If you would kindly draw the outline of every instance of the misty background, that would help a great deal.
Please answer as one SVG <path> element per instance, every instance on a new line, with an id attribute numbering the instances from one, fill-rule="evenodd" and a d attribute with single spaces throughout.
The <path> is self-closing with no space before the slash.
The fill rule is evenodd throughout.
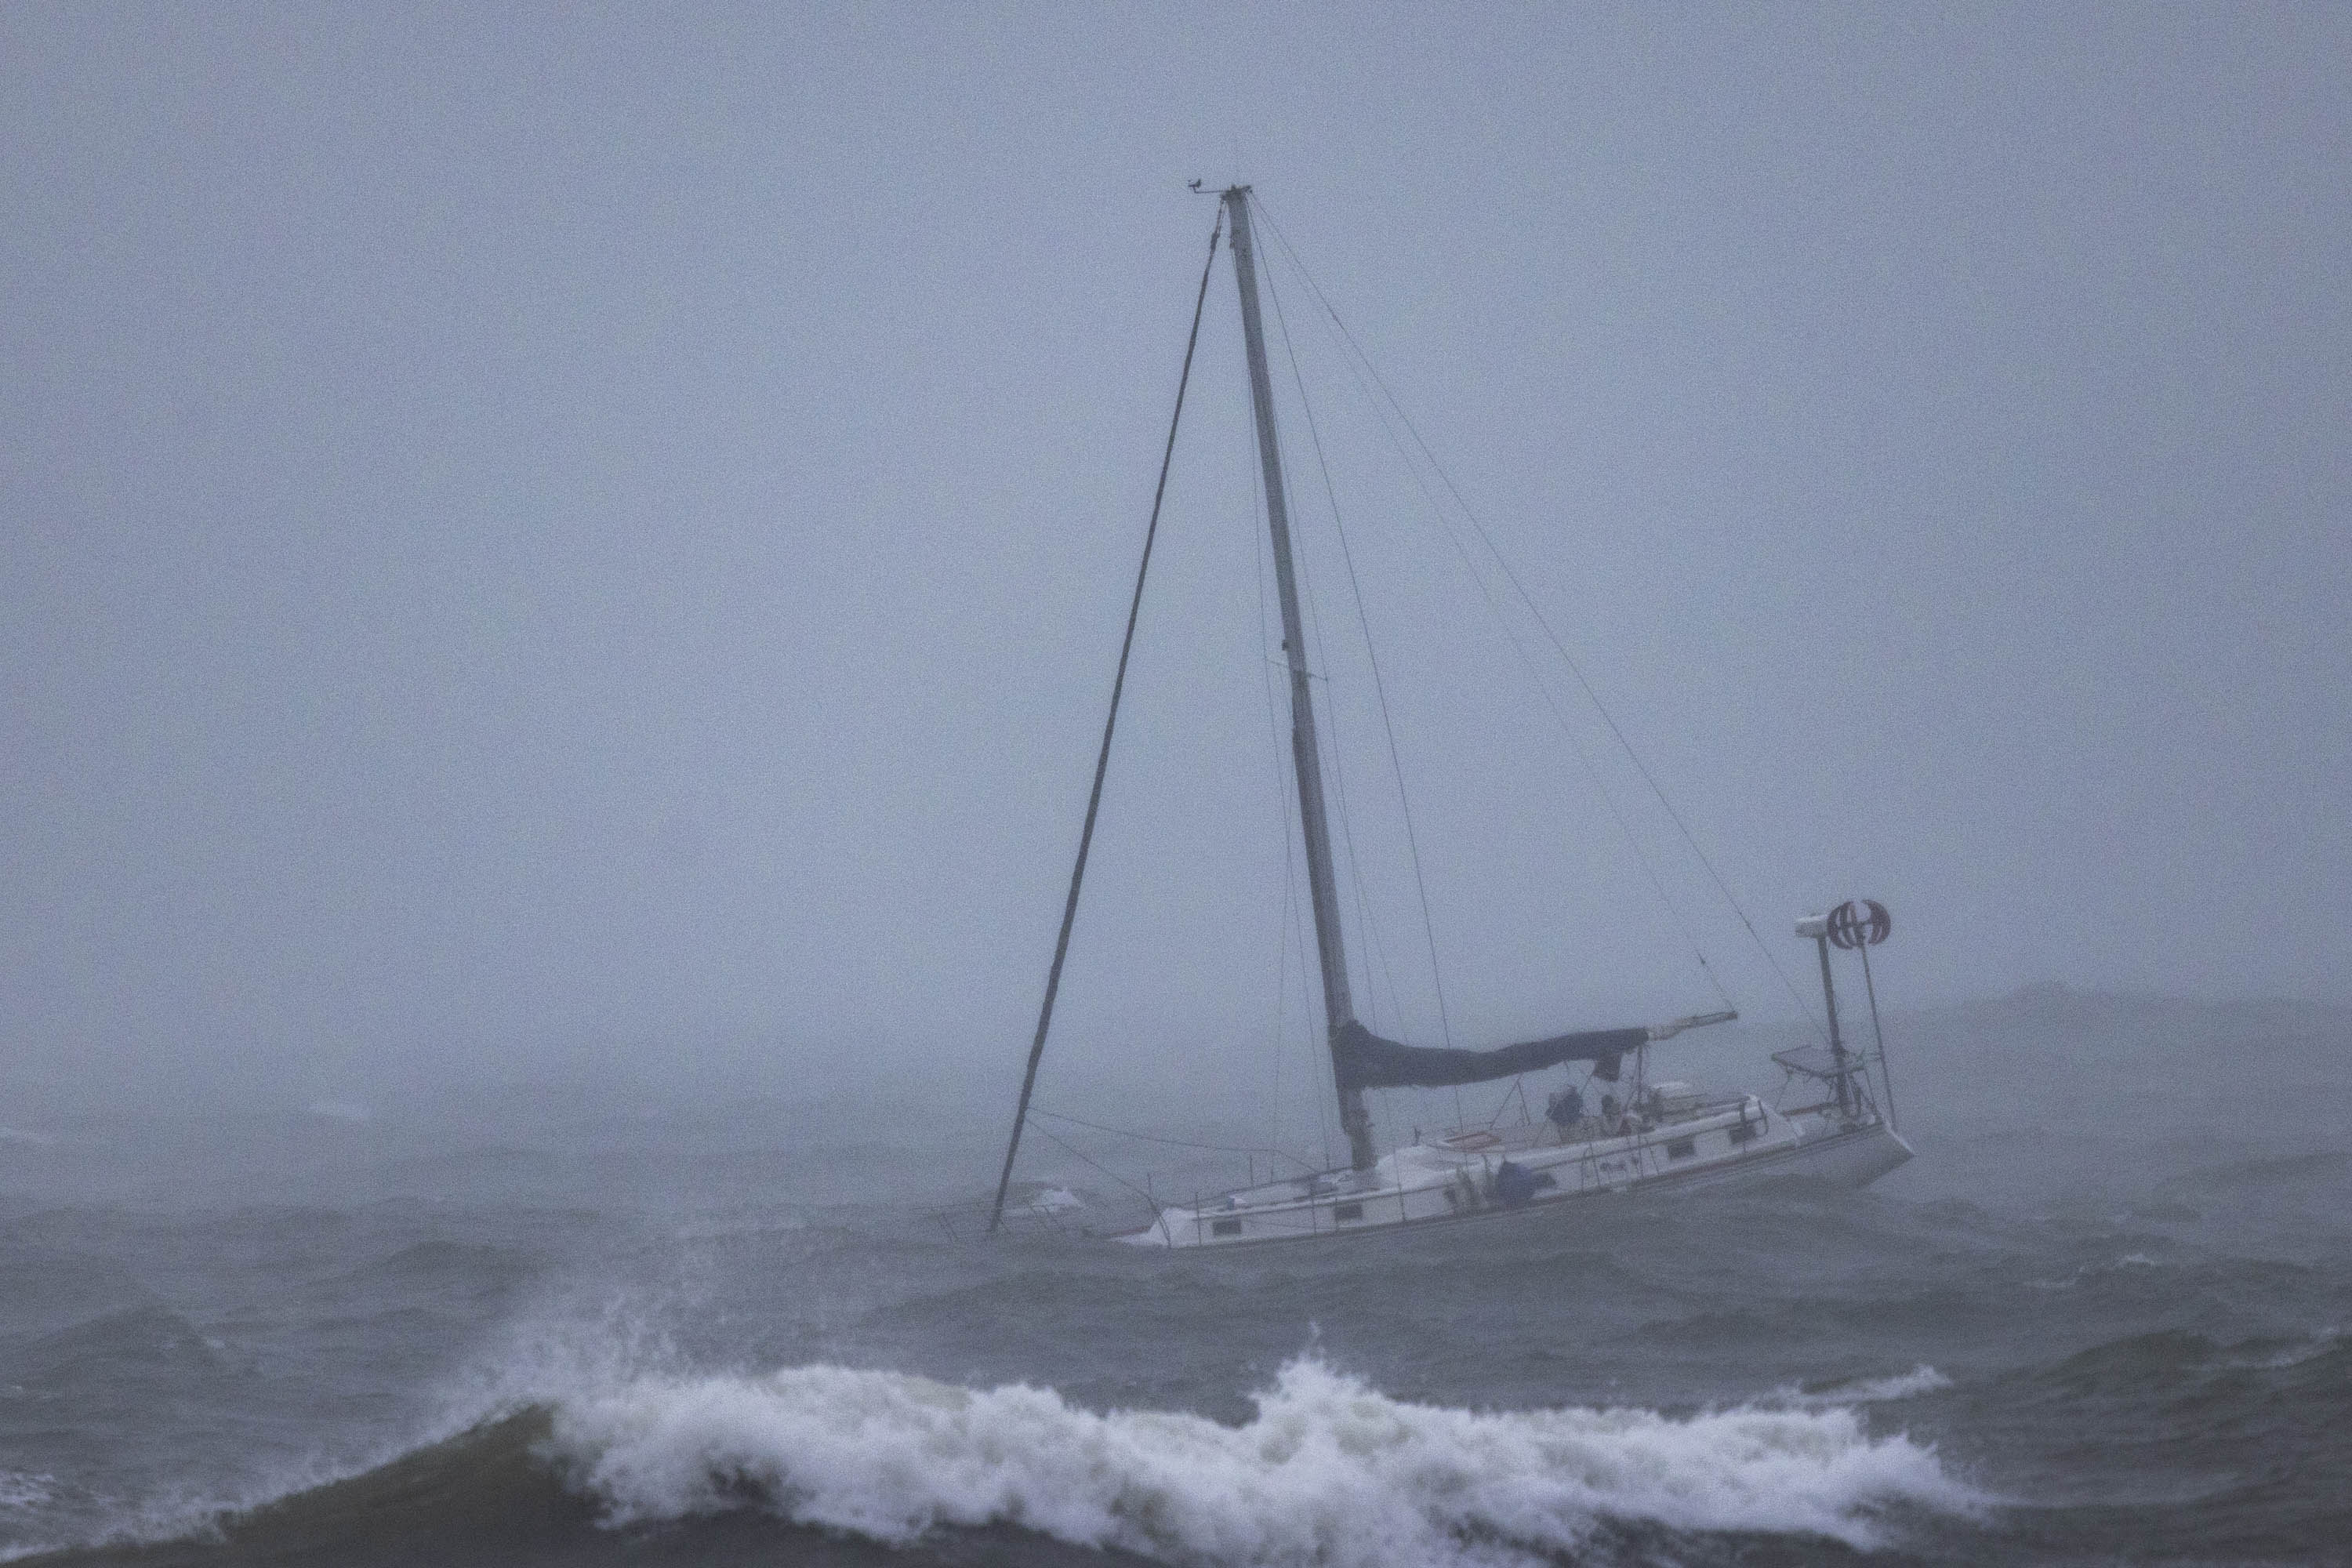
<path id="1" fill-rule="evenodd" d="M 1791 914 L 1865 894 L 1895 911 L 1875 973 L 1943 1093 L 1971 1093 L 1968 1037 L 1932 1012 L 2054 981 L 2078 993 L 2285 1000 L 2305 1036 L 2340 1035 L 2352 942 L 2347 403 L 2352 385 L 2352 16 L 2325 7 L 1738 8 L 551 9 L 16 7 L 0 14 L 0 1123 L 24 1131 L 91 1106 L 315 1112 L 322 1137 L 404 1099 L 837 1098 L 963 1113 L 975 1149 L 1002 1135 L 1049 956 L 1213 206 L 1184 183 L 1249 181 L 1807 996 Z M 1696 946 L 1748 1017 L 1716 1077 L 1767 1088 L 1759 1050 L 1802 1028 L 1798 1005 L 1552 668 L 1589 773 L 1349 385 L 1303 282 L 1277 270 L 1386 684 L 1431 902 L 1424 939 L 1342 565 L 1303 419 L 1284 421 L 1357 846 L 1375 1020 L 1434 1044 L 1433 945 L 1459 1044 L 1712 1006 Z M 1236 1098 L 1309 1058 L 1267 658 L 1232 274 L 1221 256 L 1043 1099 Z"/>

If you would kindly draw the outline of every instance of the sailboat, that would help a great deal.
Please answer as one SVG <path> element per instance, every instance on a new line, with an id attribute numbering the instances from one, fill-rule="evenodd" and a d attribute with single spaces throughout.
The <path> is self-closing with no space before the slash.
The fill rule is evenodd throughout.
<path id="1" fill-rule="evenodd" d="M 1751 1092 L 1708 1093 L 1685 1083 L 1649 1081 L 1649 1048 L 1686 1031 L 1735 1020 L 1732 1009 L 1616 1027 L 1580 1030 L 1484 1050 L 1412 1046 L 1377 1036 L 1360 1019 L 1352 998 L 1307 642 L 1301 615 L 1283 466 L 1261 312 L 1250 186 L 1222 191 L 1177 399 L 1063 921 L 989 1222 L 1063 1216 L 1080 1202 L 1058 1187 L 1007 1213 L 1008 1194 L 1075 921 L 1142 595 L 1220 232 L 1229 231 L 1288 684 L 1291 755 L 1331 1072 L 1349 1163 L 1171 1204 L 1150 1203 L 1150 1219 L 1112 1239 L 1158 1249 L 1236 1247 L 1394 1232 L 1404 1227 L 1572 1214 L 1585 1199 L 1639 1192 L 1713 1187 L 1795 1174 L 1860 1186 L 1896 1168 L 1914 1153 L 1895 1130 L 1884 1050 L 1849 1048 L 1838 1023 L 1831 948 L 1868 950 L 1891 926 L 1883 906 L 1858 901 L 1799 921 L 1796 933 L 1817 942 L 1829 1018 L 1826 1046 L 1776 1054 L 1790 1085 L 1817 1086 L 1823 1098 L 1786 1110 Z M 1459 1129 L 1381 1148 L 1365 1097 L 1370 1089 L 1445 1088 L 1518 1078 L 1570 1063 L 1591 1064 L 1587 1086 L 1553 1092 L 1542 1120 Z"/>

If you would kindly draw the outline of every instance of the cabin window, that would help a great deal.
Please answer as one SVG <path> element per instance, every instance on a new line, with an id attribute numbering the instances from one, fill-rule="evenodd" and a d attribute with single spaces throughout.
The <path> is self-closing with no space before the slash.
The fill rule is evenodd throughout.
<path id="1" fill-rule="evenodd" d="M 1759 1124 L 1744 1121 L 1727 1129 L 1728 1141 L 1734 1148 L 1755 1140 L 1759 1135 L 1760 1129 Z"/>
<path id="2" fill-rule="evenodd" d="M 1696 1152 L 1696 1138 L 1686 1138 L 1670 1142 L 1665 1145 L 1669 1160 L 1683 1160 L 1694 1157 Z"/>
<path id="3" fill-rule="evenodd" d="M 1212 1236 L 1221 1237 L 1236 1236 L 1242 1233 L 1243 1223 L 1239 1218 L 1214 1219 L 1210 1226 Z"/>
<path id="4" fill-rule="evenodd" d="M 1363 1216 L 1363 1206 L 1361 1203 L 1352 1203 L 1335 1205 L 1333 1212 L 1333 1217 L 1336 1222 L 1360 1221 Z"/>

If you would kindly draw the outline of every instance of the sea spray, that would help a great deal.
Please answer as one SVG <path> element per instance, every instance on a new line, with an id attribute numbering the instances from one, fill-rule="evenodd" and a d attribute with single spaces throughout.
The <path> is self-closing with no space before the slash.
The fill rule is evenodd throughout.
<path id="1" fill-rule="evenodd" d="M 1735 1409 L 1675 1418 L 1636 1408 L 1483 1412 L 1395 1400 L 1311 1357 L 1289 1363 L 1238 1427 L 1177 1412 L 1080 1410 L 1051 1390 L 1016 1384 L 977 1392 L 901 1373 L 813 1364 L 756 1376 L 648 1377 L 560 1401 L 551 1446 L 575 1484 L 599 1498 L 615 1525 L 679 1518 L 754 1504 L 804 1523 L 903 1544 L 939 1526 L 1015 1525 L 1083 1546 L 1118 1546 L 1183 1564 L 1334 1564 L 1528 1562 L 1574 1548 L 1602 1518 L 1651 1522 L 1675 1530 L 1815 1533 L 1868 1548 L 1889 1503 L 1969 1512 L 1979 1500 L 1942 1470 L 1932 1450 L 1900 1435 L 1873 1439 L 1851 1409 Z"/>

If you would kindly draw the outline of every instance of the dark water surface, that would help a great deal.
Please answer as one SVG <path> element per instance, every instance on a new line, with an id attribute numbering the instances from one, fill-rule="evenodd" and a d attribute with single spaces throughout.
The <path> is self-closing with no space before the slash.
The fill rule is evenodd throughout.
<path id="1" fill-rule="evenodd" d="M 0 1166 L 0 1547 L 84 1563 L 2352 1563 L 2352 1115 L 2346 1014 L 2310 1007 L 2205 1007 L 2043 994 L 1907 1021 L 1905 1110 L 1920 1161 L 1864 1194 L 1791 1184 L 1731 1196 L 1608 1201 L 1570 1216 L 1297 1250 L 1179 1258 L 1042 1240 L 979 1247 L 944 1233 L 929 1205 L 970 1181 L 981 1135 L 898 1146 L 739 1121 L 544 1121 L 528 1143 L 450 1134 L 433 1146 L 332 1115 L 236 1129 L 89 1119 L 14 1131 Z"/>

